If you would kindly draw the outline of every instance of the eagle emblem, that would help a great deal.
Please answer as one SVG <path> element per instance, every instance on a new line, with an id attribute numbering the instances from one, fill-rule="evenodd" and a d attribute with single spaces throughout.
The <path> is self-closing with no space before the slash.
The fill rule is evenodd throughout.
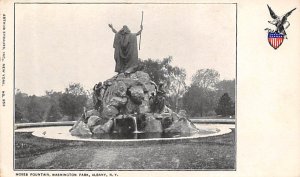
<path id="1" fill-rule="evenodd" d="M 291 15 L 291 14 L 296 8 L 293 9 L 281 16 L 276 15 L 269 5 L 267 5 L 268 8 L 271 16 L 273 20 L 267 22 L 275 26 L 275 30 L 268 28 L 264 29 L 268 31 L 268 41 L 271 46 L 275 49 L 276 49 L 283 43 L 284 39 L 287 39 L 287 35 L 286 30 L 290 25 L 291 24 L 287 21 L 287 17 Z"/>

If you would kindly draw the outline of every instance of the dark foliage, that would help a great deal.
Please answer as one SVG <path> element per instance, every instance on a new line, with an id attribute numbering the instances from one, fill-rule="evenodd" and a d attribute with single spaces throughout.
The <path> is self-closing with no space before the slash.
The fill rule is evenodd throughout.
<path id="1" fill-rule="evenodd" d="M 71 120 L 75 120 L 75 117 L 78 117 L 83 111 L 83 107 L 86 106 L 87 100 L 88 98 L 86 93 L 83 88 L 80 84 L 70 84 L 69 86 L 62 95 L 59 99 L 59 106 L 63 114 L 71 117 Z"/>
<path id="2" fill-rule="evenodd" d="M 228 94 L 229 93 L 224 93 L 226 94 L 223 94 L 221 98 L 220 97 L 218 105 L 216 109 L 217 110 L 215 110 L 218 115 L 226 116 L 230 115 L 234 115 L 235 113 L 235 108 L 234 104 Z"/>
<path id="3" fill-rule="evenodd" d="M 195 85 L 191 85 L 193 86 L 190 86 L 185 94 L 184 93 L 183 100 L 183 104 L 185 109 L 190 115 L 191 116 L 203 116 L 204 108 L 205 103 L 206 105 L 207 100 L 204 95 L 204 93 L 203 88 L 199 87 Z"/>
<path id="4" fill-rule="evenodd" d="M 16 103 L 15 106 L 15 122 L 18 123 L 23 122 L 23 114 L 21 109 Z"/>
<path id="5" fill-rule="evenodd" d="M 140 60 L 140 64 L 142 66 L 144 72 L 148 73 L 151 79 L 158 86 L 162 84 L 165 91 L 165 98 L 163 101 L 168 107 L 177 112 L 182 109 L 186 110 L 189 116 L 215 116 L 217 114 L 225 114 L 230 115 L 234 114 L 235 86 L 235 80 L 219 80 L 220 75 L 215 69 L 199 69 L 192 77 L 191 87 L 186 85 L 186 73 L 185 69 L 176 66 L 172 66 L 172 57 L 170 56 L 160 60 L 155 60 L 151 59 L 145 60 Z M 79 83 L 75 83 L 68 86 L 62 94 L 62 92 L 46 91 L 46 94 L 42 96 L 28 95 L 16 89 L 15 102 L 15 122 L 20 123 L 49 121 L 49 122 L 65 120 L 69 119 L 73 120 L 80 116 L 83 111 L 83 106 L 87 107 L 88 110 L 93 108 L 93 103 L 92 94 L 84 89 Z M 224 93 L 228 93 L 228 95 L 231 99 L 230 110 L 224 112 L 219 100 Z"/>

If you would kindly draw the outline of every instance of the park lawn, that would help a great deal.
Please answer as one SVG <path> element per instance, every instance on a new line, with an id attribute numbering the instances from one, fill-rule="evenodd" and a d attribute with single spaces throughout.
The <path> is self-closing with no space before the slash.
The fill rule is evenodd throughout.
<path id="1" fill-rule="evenodd" d="M 180 141 L 165 143 L 143 144 L 111 145 L 103 145 L 99 143 L 94 143 L 52 140 L 32 136 L 31 133 L 15 133 L 15 169 L 99 169 L 97 170 L 106 169 L 133 170 L 136 169 L 160 170 L 169 169 L 179 170 L 190 169 L 196 170 L 215 169 L 234 170 L 236 160 L 235 149 L 235 132 L 234 129 L 231 133 L 219 136 L 195 139 L 187 141 Z"/>

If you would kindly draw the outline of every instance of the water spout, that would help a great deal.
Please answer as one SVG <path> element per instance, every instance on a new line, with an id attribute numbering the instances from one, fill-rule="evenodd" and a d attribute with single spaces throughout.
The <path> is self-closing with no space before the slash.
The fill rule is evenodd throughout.
<path id="1" fill-rule="evenodd" d="M 117 133 L 116 126 L 116 118 L 114 118 L 113 121 L 113 133 Z"/>
<path id="2" fill-rule="evenodd" d="M 134 132 L 132 133 L 142 133 L 144 132 L 138 131 L 137 124 L 136 116 L 129 116 L 129 118 L 132 118 L 134 122 Z"/>

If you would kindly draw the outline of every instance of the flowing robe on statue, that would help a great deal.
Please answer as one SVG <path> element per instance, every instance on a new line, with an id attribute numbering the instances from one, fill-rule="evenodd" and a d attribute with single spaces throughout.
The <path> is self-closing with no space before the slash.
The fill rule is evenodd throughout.
<path id="1" fill-rule="evenodd" d="M 137 35 L 134 33 L 129 33 L 119 32 L 115 34 L 115 36 L 113 46 L 115 50 L 114 53 L 114 57 L 116 62 L 115 71 L 119 73 L 130 72 L 136 68 L 138 64 L 138 58 L 137 39 Z"/>

